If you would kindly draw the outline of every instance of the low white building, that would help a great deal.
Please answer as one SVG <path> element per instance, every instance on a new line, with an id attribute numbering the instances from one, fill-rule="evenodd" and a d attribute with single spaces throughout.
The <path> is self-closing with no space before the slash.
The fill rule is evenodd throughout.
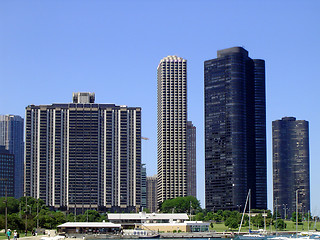
<path id="1" fill-rule="evenodd" d="M 67 234 L 75 234 L 73 233 L 80 234 L 99 234 L 119 232 L 121 229 L 121 224 L 116 224 L 108 222 L 67 222 L 58 226 L 57 225 L 58 231 L 59 232 L 63 232 Z"/>
<path id="2" fill-rule="evenodd" d="M 150 213 L 140 212 L 138 213 L 108 213 L 108 220 L 113 223 L 117 224 L 121 224 L 123 228 L 135 228 L 136 224 L 140 224 L 159 223 L 182 223 L 188 220 L 189 219 L 187 214 L 185 213 Z"/>
<path id="3" fill-rule="evenodd" d="M 142 229 L 140 230 L 145 230 L 153 232 L 208 232 L 210 223 L 209 222 L 195 221 L 186 221 L 182 223 L 175 222 L 169 223 L 146 223 L 138 225 L 136 225 L 136 227 Z"/>

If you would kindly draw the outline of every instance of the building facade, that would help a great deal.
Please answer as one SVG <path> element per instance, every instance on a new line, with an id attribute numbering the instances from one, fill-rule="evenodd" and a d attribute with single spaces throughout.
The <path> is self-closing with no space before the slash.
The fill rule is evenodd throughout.
<path id="1" fill-rule="evenodd" d="M 9 150 L 8 150 L 3 146 L 0 145 L 0 197 L 5 197 L 7 194 L 7 197 L 14 197 L 14 186 L 15 188 L 14 181 L 14 165 L 15 163 L 14 158 L 14 154 L 11 154 Z"/>
<path id="2" fill-rule="evenodd" d="M 98 209 L 114 211 L 133 211 L 140 207 L 141 195 L 141 108 L 135 108 L 110 104 L 94 104 L 94 93 L 73 93 L 73 103 L 65 104 L 39 105 L 41 106 L 30 105 L 26 109 L 26 126 L 25 185 L 26 195 L 43 199 L 47 205 L 59 209 L 81 212 L 87 209 Z"/>
<path id="3" fill-rule="evenodd" d="M 143 164 L 141 166 L 141 207 L 142 209 L 147 207 L 147 190 L 146 183 L 147 185 L 146 180 L 147 182 L 146 177 L 147 179 L 146 172 L 146 166 L 147 165 Z"/>
<path id="4" fill-rule="evenodd" d="M 238 210 L 244 207 L 249 189 L 251 189 L 251 208 L 267 209 L 266 137 L 265 80 L 265 60 L 252 59 L 248 56 L 248 52 L 243 47 L 234 47 L 218 51 L 216 59 L 209 60 L 204 62 L 205 121 L 205 200 L 207 209 Z"/>
<path id="5" fill-rule="evenodd" d="M 192 123 L 191 121 L 187 121 L 187 195 L 197 197 L 196 172 L 196 128 Z"/>
<path id="6" fill-rule="evenodd" d="M 157 202 L 157 175 L 153 175 L 155 176 L 151 176 L 147 177 L 146 185 L 147 191 L 146 190 L 147 196 L 147 209 L 151 212 L 157 212 L 158 207 Z"/>
<path id="7" fill-rule="evenodd" d="M 308 121 L 302 120 L 297 120 L 293 117 L 285 117 L 283 118 L 272 122 L 273 155 L 273 202 L 274 212 L 278 212 L 282 218 L 290 218 L 293 212 L 296 212 L 296 202 L 298 202 L 298 212 L 304 214 L 310 210 L 310 186 L 309 163 L 309 125 Z M 296 199 L 296 191 L 298 191 L 298 199 Z"/>
<path id="8" fill-rule="evenodd" d="M 14 188 L 15 190 L 14 197 L 19 198 L 23 196 L 24 170 L 24 119 L 19 116 L 15 115 L 0 115 L 0 145 L 3 145 L 8 150 L 10 154 L 14 154 L 15 163 L 14 164 L 14 172 L 15 184 Z"/>
<path id="9" fill-rule="evenodd" d="M 173 56 L 169 56 L 162 59 L 159 64 L 157 70 L 157 120 L 158 128 L 157 133 L 158 149 L 157 153 L 158 163 L 158 202 L 161 203 L 166 200 L 187 195 L 187 145 L 186 141 L 187 109 L 187 61 L 181 57 Z"/>

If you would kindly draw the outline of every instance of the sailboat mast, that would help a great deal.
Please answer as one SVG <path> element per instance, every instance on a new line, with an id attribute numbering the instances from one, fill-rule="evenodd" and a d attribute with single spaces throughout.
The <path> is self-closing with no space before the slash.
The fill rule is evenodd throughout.
<path id="1" fill-rule="evenodd" d="M 251 230 L 250 224 L 251 220 L 251 189 L 249 189 L 249 234 Z"/>
<path id="2" fill-rule="evenodd" d="M 240 226 L 238 232 L 238 236 L 240 233 L 241 229 L 244 218 L 245 213 L 249 197 L 250 193 L 250 190 L 249 190 L 246 200 L 242 216 Z M 249 226 L 250 224 L 250 219 L 249 221 Z"/>
<path id="3" fill-rule="evenodd" d="M 296 235 L 297 237 L 298 229 L 298 190 L 296 190 Z"/>

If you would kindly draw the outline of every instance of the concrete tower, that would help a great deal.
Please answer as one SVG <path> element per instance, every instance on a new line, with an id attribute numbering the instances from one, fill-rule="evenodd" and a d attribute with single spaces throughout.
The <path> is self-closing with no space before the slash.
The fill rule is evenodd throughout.
<path id="1" fill-rule="evenodd" d="M 162 59 L 159 64 L 157 70 L 157 98 L 158 146 L 158 202 L 160 203 L 165 200 L 187 195 L 187 145 L 186 141 L 187 109 L 187 61 L 181 57 L 173 56 L 169 56 Z"/>

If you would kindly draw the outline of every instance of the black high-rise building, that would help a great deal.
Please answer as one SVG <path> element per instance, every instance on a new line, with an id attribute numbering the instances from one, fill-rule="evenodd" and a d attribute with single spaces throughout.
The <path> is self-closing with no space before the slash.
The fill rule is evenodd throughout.
<path id="1" fill-rule="evenodd" d="M 285 117 L 280 120 L 273 121 L 272 124 L 273 152 L 273 203 L 274 211 L 279 213 L 284 218 L 290 218 L 293 212 L 296 212 L 296 202 L 298 202 L 298 212 L 304 214 L 310 210 L 310 190 L 309 167 L 309 128 L 308 121 L 301 120 L 297 120 L 293 117 Z M 298 201 L 296 201 L 296 192 L 298 189 Z"/>
<path id="2" fill-rule="evenodd" d="M 187 172 L 187 195 L 197 197 L 197 193 L 196 174 L 196 128 L 193 124 L 192 121 L 187 121 Z"/>
<path id="3" fill-rule="evenodd" d="M 6 195 L 9 197 L 14 197 L 14 181 L 15 183 L 14 174 L 14 169 L 15 163 L 14 154 L 11 154 L 9 150 L 6 150 L 5 146 L 0 145 L 0 197 L 5 197 Z"/>
<path id="4" fill-rule="evenodd" d="M 9 151 L 10 154 L 14 154 L 14 197 L 19 198 L 23 196 L 24 172 L 24 119 L 17 115 L 0 115 L 0 145 L 5 146 L 5 149 Z"/>
<path id="5" fill-rule="evenodd" d="M 205 120 L 205 194 L 206 208 L 216 210 L 221 209 L 238 210 L 243 209 L 249 189 L 251 189 L 251 208 L 262 209 L 267 209 L 267 183 L 266 160 L 266 131 L 265 86 L 265 64 L 264 60 L 250 58 L 247 51 L 240 46 L 218 51 L 216 59 L 209 60 L 204 62 Z"/>

